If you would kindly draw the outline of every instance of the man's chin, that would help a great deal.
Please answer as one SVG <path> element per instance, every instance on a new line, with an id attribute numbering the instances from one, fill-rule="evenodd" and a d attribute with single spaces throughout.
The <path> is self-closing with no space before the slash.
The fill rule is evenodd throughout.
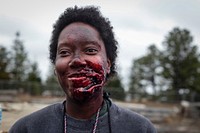
<path id="1" fill-rule="evenodd" d="M 99 94 L 100 96 L 101 94 L 101 89 L 99 88 L 95 88 L 94 90 L 90 91 L 84 91 L 80 89 L 80 90 L 78 89 L 74 90 L 71 94 L 72 98 L 71 96 L 72 99 L 70 100 L 72 100 L 76 103 L 81 104 L 86 103 L 92 100 L 93 99 L 97 98 Z"/>

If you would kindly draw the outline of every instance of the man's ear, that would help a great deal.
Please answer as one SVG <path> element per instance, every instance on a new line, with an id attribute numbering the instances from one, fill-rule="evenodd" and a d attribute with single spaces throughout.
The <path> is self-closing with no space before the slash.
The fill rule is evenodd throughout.
<path id="1" fill-rule="evenodd" d="M 55 67 L 54 70 L 54 75 L 57 76 L 57 72 Z"/>
<path id="2" fill-rule="evenodd" d="M 111 70 L 111 62 L 108 58 L 107 60 L 107 74 L 109 74 Z"/>

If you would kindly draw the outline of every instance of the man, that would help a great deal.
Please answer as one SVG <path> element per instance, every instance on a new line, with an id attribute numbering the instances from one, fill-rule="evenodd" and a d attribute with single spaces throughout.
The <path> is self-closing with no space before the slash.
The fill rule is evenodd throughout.
<path id="1" fill-rule="evenodd" d="M 152 133 L 156 133 L 155 129 L 150 121 L 143 117 L 131 111 L 120 108 L 110 101 L 108 97 L 103 92 L 103 87 L 108 78 L 115 73 L 115 63 L 117 55 L 117 42 L 115 39 L 109 20 L 103 17 L 98 9 L 98 8 L 91 6 L 79 8 L 75 6 L 74 8 L 68 8 L 59 18 L 56 22 L 52 34 L 50 48 L 50 60 L 55 66 L 55 73 L 62 88 L 66 95 L 66 100 L 62 103 L 54 104 L 21 119 L 10 129 L 10 133 L 78 133 Z"/>

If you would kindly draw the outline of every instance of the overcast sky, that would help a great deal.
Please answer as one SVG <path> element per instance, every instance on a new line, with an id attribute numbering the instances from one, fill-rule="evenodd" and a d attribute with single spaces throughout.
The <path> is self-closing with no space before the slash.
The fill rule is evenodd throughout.
<path id="1" fill-rule="evenodd" d="M 169 31 L 171 31 L 174 27 L 185 28 L 189 30 L 194 38 L 193 43 L 200 45 L 200 0 L 103 0 L 42 0 L 0 0 L 0 44 L 10 48 L 15 38 L 15 32 L 20 31 L 22 40 L 24 41 L 24 45 L 28 53 L 30 60 L 38 62 L 43 79 L 46 77 L 49 66 L 48 51 L 49 41 L 53 24 L 60 14 L 68 7 L 76 5 L 80 6 L 89 5 L 95 5 L 100 7 L 102 14 L 110 20 L 112 25 L 113 25 L 115 34 L 119 43 L 119 52 L 118 65 L 120 69 L 119 72 L 125 84 L 127 84 L 132 60 L 140 57 L 145 54 L 147 47 L 151 44 L 155 44 L 160 48 L 162 48 L 162 42 Z"/>

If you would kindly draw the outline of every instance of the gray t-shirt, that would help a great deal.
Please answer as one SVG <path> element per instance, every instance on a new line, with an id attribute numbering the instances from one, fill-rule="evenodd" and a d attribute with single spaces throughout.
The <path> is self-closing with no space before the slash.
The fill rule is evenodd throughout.
<path id="1" fill-rule="evenodd" d="M 99 119 L 96 132 L 99 133 L 109 133 L 109 125 L 113 133 L 156 133 L 156 131 L 154 127 L 150 121 L 144 117 L 132 111 L 125 109 L 119 107 L 113 103 L 112 103 L 109 109 L 110 111 L 110 120 L 107 112 L 100 116 Z M 64 108 L 63 103 L 57 103 L 35 112 L 18 120 L 11 128 L 9 132 L 10 133 L 63 133 L 64 131 Z M 74 117 L 67 116 L 67 133 L 91 133 L 95 122 L 95 118 L 94 117 L 88 120 L 83 120 L 72 118 Z"/>

